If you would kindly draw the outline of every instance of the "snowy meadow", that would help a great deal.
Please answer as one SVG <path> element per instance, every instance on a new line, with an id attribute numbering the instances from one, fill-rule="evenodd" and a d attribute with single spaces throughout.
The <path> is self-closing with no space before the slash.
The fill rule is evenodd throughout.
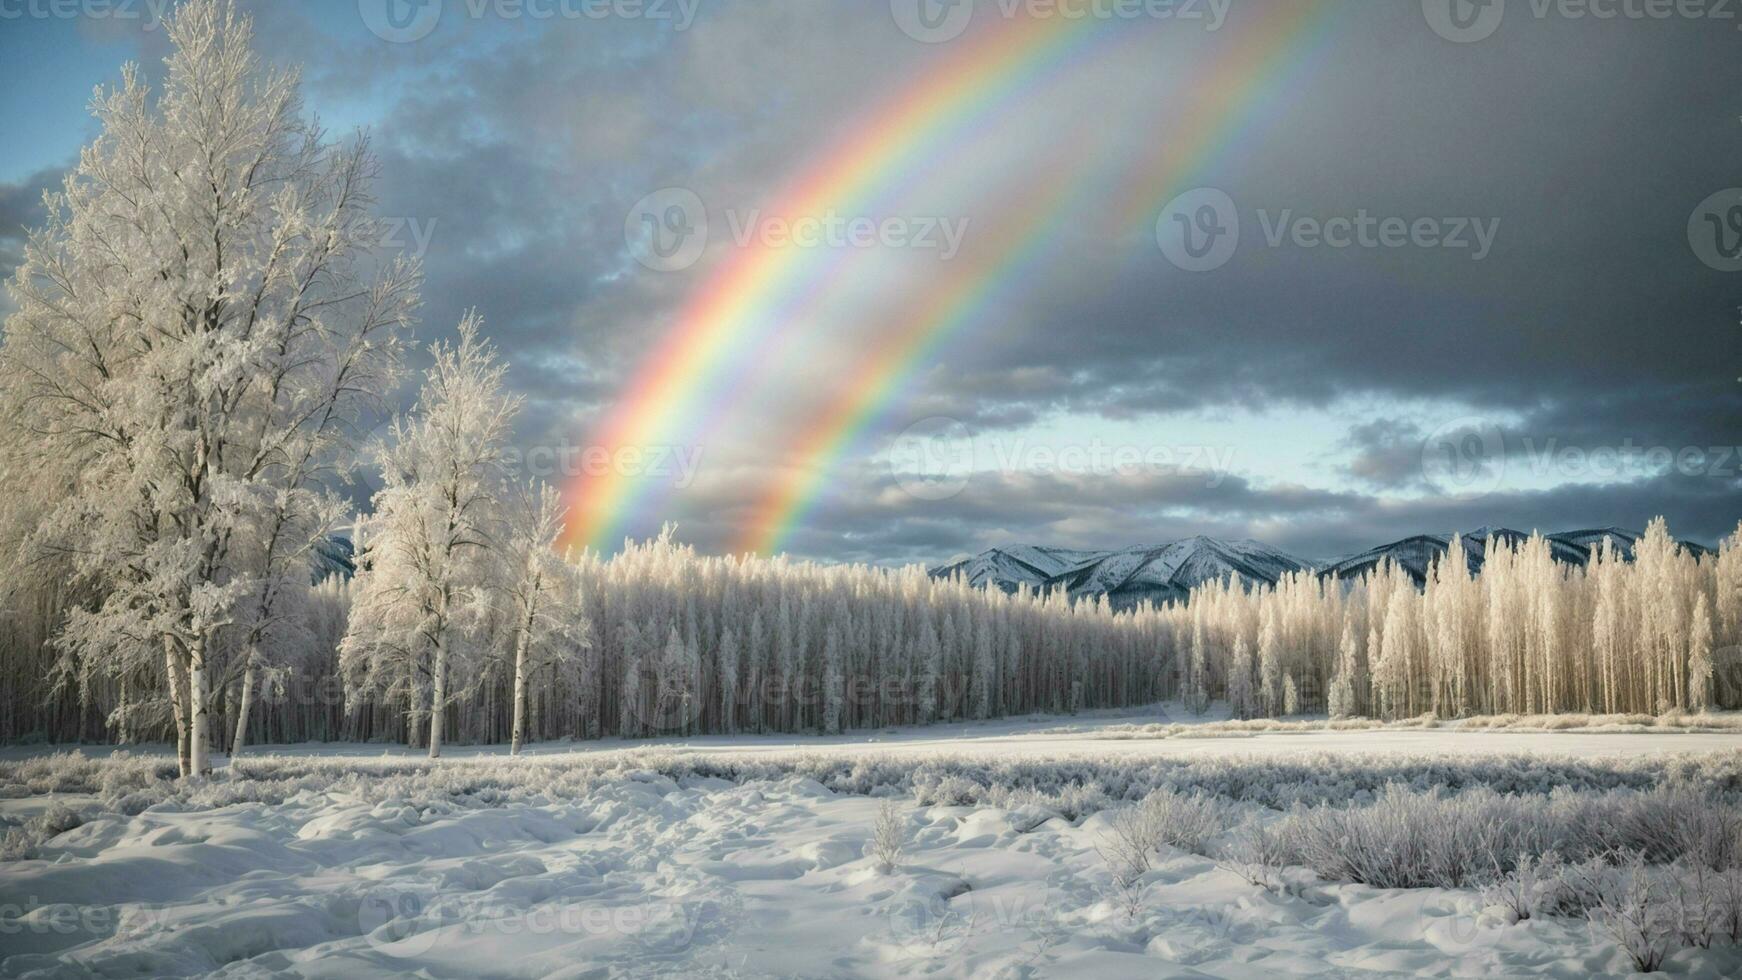
<path id="1" fill-rule="evenodd" d="M 785 976 L 1303 975 L 1438 972 L 1586 978 L 1660 967 L 1678 976 L 1724 977 L 1742 966 L 1742 750 L 1686 753 L 1638 744 L 1666 736 L 1635 736 L 1631 755 L 1572 756 L 1579 735 L 1535 735 L 1531 751 L 1373 755 L 1348 747 L 1280 753 L 1104 756 L 1088 732 L 979 756 L 955 754 L 959 740 L 912 733 L 900 755 L 858 745 L 753 752 L 673 746 L 448 758 L 370 757 L 364 747 L 237 759 L 209 780 L 181 781 L 172 753 L 46 754 L 0 764 L 9 900 L 4 919 L 7 975 L 100 975 Z"/>

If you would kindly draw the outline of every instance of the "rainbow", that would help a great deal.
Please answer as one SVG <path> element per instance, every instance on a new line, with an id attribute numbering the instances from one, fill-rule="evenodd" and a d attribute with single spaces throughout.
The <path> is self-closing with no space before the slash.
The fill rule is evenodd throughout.
<path id="1" fill-rule="evenodd" d="M 1021 20 L 964 40 L 961 51 L 936 71 L 922 76 L 786 188 L 774 213 L 813 216 L 830 211 L 853 213 L 885 187 L 898 184 L 930 147 L 950 147 L 954 138 L 1038 80 L 1066 64 L 1091 33 L 1089 19 Z M 708 409 L 710 396 L 731 379 L 733 367 L 754 357 L 765 334 L 781 320 L 781 308 L 797 296 L 819 293 L 803 248 L 772 248 L 758 242 L 740 249 L 685 308 L 606 418 L 591 445 L 613 451 L 620 447 L 666 445 L 685 430 L 685 423 Z M 569 519 L 564 542 L 604 549 L 615 545 L 614 537 L 631 515 L 639 479 L 615 473 L 579 476 L 568 489 Z"/>
<path id="2" fill-rule="evenodd" d="M 738 541 L 746 551 L 775 551 L 822 496 L 830 474 L 921 367 L 995 299 L 1022 282 L 1021 272 L 1043 256 L 1081 196 L 1082 186 L 1047 173 L 996 230 L 992 246 L 959 256 L 904 309 L 854 381 L 815 414 L 790 448 L 793 462 L 757 501 Z M 1031 87 L 1075 62 L 1096 35 L 1092 18 L 1016 19 L 963 39 L 944 62 L 884 105 L 785 188 L 771 214 L 865 213 L 879 195 L 896 191 L 931 156 L 951 149 Z M 851 264 L 842 258 L 815 259 L 811 250 L 754 244 L 739 249 L 694 296 L 597 431 L 592 444 L 607 448 L 669 444 L 703 418 L 718 418 L 721 401 L 739 392 L 743 376 L 777 335 L 799 321 L 796 307 L 826 295 Z M 1115 220 L 1141 219 L 1145 235 L 1157 209 L 1230 141 L 1287 64 L 1317 12 L 1333 5 L 1327 0 L 1292 0 L 1271 9 L 1216 60 L 1208 76 L 1194 83 L 1185 121 L 1124 183 Z M 580 477 L 568 488 L 570 516 L 565 542 L 605 549 L 650 497 L 652 488 L 636 477 L 615 473 Z"/>
<path id="3" fill-rule="evenodd" d="M 1072 201 L 1069 194 L 1044 195 L 1018 229 L 1000 236 L 1000 248 L 970 269 L 970 274 L 930 292 L 911 312 L 898 337 L 891 339 L 855 383 L 842 391 L 797 441 L 795 457 L 804 463 L 760 500 L 739 541 L 742 550 L 764 552 L 780 551 L 793 530 L 822 498 L 828 476 L 911 378 L 946 340 L 969 324 L 997 292 L 1025 279 L 1020 273 L 1036 260 Z M 1305 43 L 1321 14 L 1332 6 L 1327 0 L 1299 0 L 1279 7 L 1219 60 L 1195 91 L 1184 121 L 1129 183 L 1115 218 L 1135 216 L 1145 231 L 1161 207 L 1206 167 L 1243 127 L 1253 109 L 1311 46 Z"/>

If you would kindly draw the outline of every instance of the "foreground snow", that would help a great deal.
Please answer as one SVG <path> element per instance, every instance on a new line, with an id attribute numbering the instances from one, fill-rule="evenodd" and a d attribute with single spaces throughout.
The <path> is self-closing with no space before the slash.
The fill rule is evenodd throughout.
<path id="1" fill-rule="evenodd" d="M 881 875 L 861 856 L 878 801 L 837 795 L 804 777 L 738 786 L 719 780 L 674 780 L 650 775 L 609 781 L 581 800 L 475 809 L 367 801 L 344 792 L 303 792 L 279 806 L 241 805 L 210 812 L 156 812 L 86 825 L 55 841 L 52 859 L 15 866 L 7 894 L 28 898 L 34 909 L 10 930 L 7 975 L 72 968 L 110 975 L 265 974 L 342 977 L 421 971 L 433 976 L 750 975 L 844 976 L 979 975 L 1168 976 L 1321 975 L 1360 971 L 1583 977 L 1626 970 L 1613 944 L 1595 941 L 1582 922 L 1540 920 L 1506 926 L 1481 918 L 1474 893 L 1439 890 L 1393 891 L 1338 884 L 1273 895 L 1204 858 L 1172 852 L 1149 875 L 1142 909 L 1131 919 L 1108 896 L 1109 876 L 1096 848 L 1106 832 L 1104 815 L 1072 823 L 1002 810 L 933 806 L 907 814 L 910 853 L 894 873 Z M 1718 977 L 1742 962 L 1705 952 L 1676 959 L 1676 971 Z"/>
<path id="2" fill-rule="evenodd" d="M 1742 739 L 1724 734 L 1545 734 L 1433 730 L 1276 732 L 1217 738 L 1106 737 L 1136 720 L 1108 716 L 1061 731 L 1057 719 L 808 742 L 708 739 L 654 746 L 549 746 L 525 759 L 502 759 L 500 749 L 463 750 L 435 764 L 373 746 L 323 746 L 247 757 L 192 786 L 173 781 L 173 761 L 163 752 L 38 756 L 0 764 L 0 815 L 24 856 L 0 869 L 0 975 L 445 976 L 1198 976 L 1447 975 L 1589 977 L 1633 972 L 1617 943 L 1579 917 L 1541 915 L 1513 924 L 1474 888 L 1383 889 L 1324 880 L 1293 867 L 1262 887 L 1215 859 L 1162 846 L 1130 901 L 1103 852 L 1129 802 L 1161 789 L 1205 794 L 1225 810 L 1211 853 L 1294 804 L 1370 805 L 1393 783 L 1432 795 L 1486 788 L 1551 803 L 1551 792 L 1629 799 L 1673 785 L 1730 795 L 1742 782 Z M 1679 977 L 1742 975 L 1742 955 L 1721 945 L 1675 952 L 1663 969 Z M 907 850 L 888 874 L 865 855 L 879 809 L 898 806 Z"/>

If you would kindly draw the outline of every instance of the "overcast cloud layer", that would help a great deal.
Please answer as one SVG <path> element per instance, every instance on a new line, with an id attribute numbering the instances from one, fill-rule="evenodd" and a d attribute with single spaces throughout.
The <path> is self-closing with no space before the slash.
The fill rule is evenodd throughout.
<path id="1" fill-rule="evenodd" d="M 1549 530 L 1613 524 L 1636 528 L 1661 513 L 1679 535 L 1713 543 L 1742 519 L 1741 276 L 1715 248 L 1742 248 L 1742 198 L 1706 201 L 1742 180 L 1742 12 L 1713 3 L 1705 16 L 1576 18 L 1560 7 L 1513 0 L 1492 36 L 1463 44 L 1436 33 L 1419 2 L 1340 2 L 1259 85 L 1246 117 L 1188 174 L 1149 194 L 1126 194 L 1140 161 L 1193 134 L 1192 116 L 1219 59 L 1239 50 L 1287 0 L 1201 1 L 1223 23 L 1141 17 L 1095 28 L 1142 35 L 1100 45 L 958 136 L 856 217 L 931 216 L 966 222 L 961 258 L 883 244 L 846 255 L 833 292 L 784 329 L 790 353 L 740 381 L 730 411 L 678 441 L 695 470 L 651 478 L 665 488 L 626 531 L 643 535 L 670 517 L 704 550 L 728 549 L 766 488 L 815 464 L 792 456 L 793 437 L 880 345 L 910 296 L 989 247 L 1021 203 L 1065 185 L 1074 202 L 1031 266 L 928 357 L 824 481 L 828 489 L 787 542 L 797 553 L 829 559 L 930 562 L 1012 541 L 1100 548 L 1156 543 L 1195 533 L 1258 538 L 1310 557 L 1332 557 L 1411 533 L 1498 525 Z M 688 299 L 735 256 L 730 222 L 779 202 L 781 189 L 894 95 L 934 75 L 958 48 L 999 25 L 998 4 L 981 0 L 963 38 L 926 44 L 902 32 L 888 0 L 596 4 L 565 2 L 339 0 L 250 4 L 267 57 L 306 65 L 307 101 L 339 134 L 366 125 L 382 158 L 381 212 L 400 221 L 393 247 L 421 251 L 427 268 L 425 339 L 443 336 L 469 306 L 480 309 L 528 404 L 517 439 L 530 465 L 572 458 Z M 15 265 L 21 228 L 91 131 L 80 105 L 128 57 L 155 65 L 164 43 L 140 0 L 137 18 L 33 16 L 22 2 L 0 24 L 0 68 L 13 92 L 0 105 L 19 136 L 0 150 L 0 260 Z M 692 267 L 660 272 L 634 260 L 624 226 L 638 200 L 668 186 L 692 190 L 708 209 L 710 245 Z M 1242 225 L 1238 251 L 1212 271 L 1182 271 L 1156 241 L 1163 204 L 1198 186 L 1225 192 Z M 1372 241 L 1409 227 L 1402 244 L 1339 248 L 1320 242 L 1339 217 Z"/>

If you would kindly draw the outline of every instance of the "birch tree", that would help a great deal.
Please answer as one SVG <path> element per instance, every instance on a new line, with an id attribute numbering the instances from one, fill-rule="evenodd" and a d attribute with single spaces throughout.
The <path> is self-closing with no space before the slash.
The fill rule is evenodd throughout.
<path id="1" fill-rule="evenodd" d="M 282 508 L 309 514 L 323 474 L 347 451 L 356 416 L 391 385 L 403 330 L 412 322 L 418 279 L 415 263 L 366 263 L 366 251 L 382 237 L 369 213 L 375 167 L 363 139 L 339 148 L 305 119 L 295 70 L 265 71 L 251 50 L 251 24 L 225 0 L 186 0 L 164 26 L 171 46 L 162 92 L 151 93 L 136 66 L 125 66 L 118 86 L 97 90 L 91 105 L 102 130 L 58 192 L 47 197 L 48 224 L 31 235 L 10 292 L 17 306 L 0 352 L 0 384 L 11 416 L 31 434 L 17 463 L 62 491 L 28 547 L 49 560 L 63 557 L 100 598 L 67 619 L 60 635 L 63 675 L 87 687 L 100 676 L 155 675 L 173 702 L 183 775 L 207 771 L 212 732 L 210 702 L 221 630 L 271 619 L 251 598 L 270 595 L 272 571 L 238 560 L 245 544 Z M 304 541 L 321 530 L 299 519 L 286 532 Z M 271 553 L 294 554 L 297 541 Z"/>
<path id="2" fill-rule="evenodd" d="M 481 321 L 472 313 L 460 323 L 458 344 L 439 343 L 430 348 L 433 361 L 411 417 L 396 421 L 378 454 L 384 487 L 374 496 L 374 516 L 369 520 L 370 567 L 358 576 L 358 590 L 349 631 L 341 646 L 343 662 L 361 692 L 376 691 L 405 706 L 411 724 L 427 716 L 429 757 L 440 756 L 446 710 L 481 680 L 484 636 L 503 550 L 500 507 L 504 438 L 521 401 L 502 392 L 503 366 L 479 335 Z"/>
<path id="3" fill-rule="evenodd" d="M 514 624 L 512 711 L 510 754 L 518 755 L 525 741 L 528 687 L 536 677 L 575 670 L 590 640 L 588 624 L 579 600 L 578 583 L 572 567 L 557 556 L 555 549 L 566 512 L 555 489 L 544 485 L 517 487 L 506 528 L 503 592 Z"/>

